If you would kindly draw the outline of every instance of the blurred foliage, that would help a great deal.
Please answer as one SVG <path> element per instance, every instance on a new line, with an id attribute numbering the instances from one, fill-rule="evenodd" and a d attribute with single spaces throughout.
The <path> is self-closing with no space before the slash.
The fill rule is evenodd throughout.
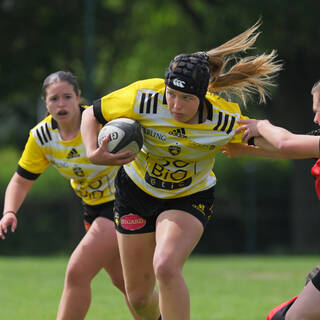
<path id="1" fill-rule="evenodd" d="M 29 193 L 28 197 L 35 198 L 46 198 L 50 193 L 50 198 L 55 201 L 60 199 L 62 197 L 66 197 L 73 193 L 68 181 L 59 174 L 56 169 L 51 166 L 49 166 L 40 177 L 36 180 L 31 189 Z M 20 156 L 20 152 L 16 149 L 12 147 L 8 148 L 0 149 L 0 161 L 1 165 L 0 174 L 0 189 L 5 190 L 11 178 L 17 167 L 17 164 Z"/>
<path id="2" fill-rule="evenodd" d="M 314 2 L 308 7 L 304 2 L 284 0 L 273 0 L 262 2 L 251 0 L 244 0 L 240 2 L 227 2 L 220 0 L 165 0 L 161 1 L 143 0 L 136 1 L 122 0 L 72 0 L 68 1 L 54 0 L 40 4 L 35 0 L 23 1 L 5 0 L 0 3 L 0 35 L 2 43 L 0 71 L 0 118 L 6 118 L 0 129 L 0 145 L 13 144 L 23 147 L 25 132 L 37 122 L 37 112 L 43 79 L 49 74 L 60 69 L 71 70 L 76 74 L 83 89 L 84 97 L 91 101 L 109 92 L 139 79 L 150 77 L 162 77 L 172 57 L 182 52 L 192 52 L 210 49 L 219 45 L 248 28 L 261 18 L 263 23 L 256 47 L 250 54 L 277 49 L 285 67 L 278 80 L 283 86 L 281 93 L 276 88 L 272 90 L 273 98 L 267 108 L 251 106 L 252 113 L 263 117 L 267 113 L 275 116 L 280 123 L 285 121 L 298 126 L 297 121 L 291 117 L 298 117 L 299 113 L 293 112 L 289 120 L 283 107 L 287 104 L 294 110 L 301 108 L 300 103 L 308 97 L 310 102 L 310 87 L 318 76 L 314 63 L 318 56 L 318 51 L 313 41 L 320 37 L 320 29 L 315 27 L 320 7 L 320 2 Z M 86 92 L 89 71 L 92 73 L 94 93 Z M 89 18 L 85 10 L 90 2 L 93 13 Z M 292 101 L 292 92 L 295 92 L 295 105 L 288 104 Z M 93 70 L 88 71 L 88 66 L 92 66 Z M 273 100 L 277 107 L 273 109 Z M 86 47 L 91 44 L 91 51 Z"/>
<path id="3" fill-rule="evenodd" d="M 90 102 L 111 91 L 140 79 L 152 77 L 162 77 L 171 59 L 179 53 L 206 50 L 216 47 L 250 27 L 260 18 L 263 22 L 255 49 L 247 53 L 252 55 L 276 49 L 284 64 L 284 69 L 276 80 L 278 87 L 271 88 L 271 96 L 266 105 L 258 106 L 254 98 L 243 112 L 250 117 L 263 118 L 268 117 L 274 123 L 302 133 L 312 130 L 312 102 L 310 90 L 314 82 L 319 79 L 317 41 L 320 37 L 320 30 L 317 26 L 320 7 L 320 1 L 275 0 L 263 1 L 250 0 L 234 1 L 212 0 L 81 0 L 54 0 L 42 2 L 31 0 L 26 1 L 2 0 L 0 4 L 0 35 L 1 39 L 0 62 L 0 153 L 1 157 L 0 184 L 3 193 L 26 141 L 28 132 L 43 116 L 44 108 L 40 98 L 42 82 L 47 75 L 58 70 L 69 70 L 77 74 L 84 98 Z M 251 250 L 246 242 L 254 234 L 257 250 L 267 250 L 282 244 L 288 248 L 292 245 L 293 233 L 300 243 L 300 247 L 315 247 L 316 242 L 311 237 L 305 244 L 302 240 L 312 234 L 317 237 L 320 221 L 316 213 L 318 209 L 309 195 L 313 191 L 312 181 L 302 178 L 310 168 L 310 162 L 284 162 L 271 160 L 229 159 L 218 157 L 215 170 L 218 178 L 216 208 L 218 216 L 204 237 L 203 246 L 199 249 L 207 252 L 223 250 L 234 252 Z M 32 249 L 39 239 L 48 239 L 42 243 L 44 247 L 60 250 L 63 246 L 58 239 L 64 239 L 63 232 L 69 232 L 68 248 L 79 238 L 81 221 L 80 203 L 65 180 L 57 174 L 53 168 L 49 168 L 36 182 L 22 209 L 21 224 L 32 222 L 29 227 L 30 232 L 25 228 L 18 228 L 16 237 L 11 237 L 15 247 Z M 301 224 L 295 215 L 310 204 L 314 206 L 311 218 L 306 218 L 305 235 L 297 236 Z M 256 221 L 250 221 L 250 212 L 256 208 Z M 7 242 L 1 249 L 9 253 L 9 248 Z M 297 227 L 292 229 L 290 222 Z"/>

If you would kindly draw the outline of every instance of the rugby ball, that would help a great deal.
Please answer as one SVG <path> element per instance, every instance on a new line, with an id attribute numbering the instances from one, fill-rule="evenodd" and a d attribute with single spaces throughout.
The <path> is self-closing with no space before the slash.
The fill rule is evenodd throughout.
<path id="1" fill-rule="evenodd" d="M 101 129 L 98 135 L 98 145 L 100 146 L 104 138 L 108 136 L 110 137 L 107 146 L 107 151 L 111 153 L 120 153 L 130 149 L 132 152 L 129 156 L 136 154 L 141 150 L 143 143 L 143 135 L 142 128 L 139 122 L 135 120 L 127 118 L 117 118 L 105 124 Z"/>

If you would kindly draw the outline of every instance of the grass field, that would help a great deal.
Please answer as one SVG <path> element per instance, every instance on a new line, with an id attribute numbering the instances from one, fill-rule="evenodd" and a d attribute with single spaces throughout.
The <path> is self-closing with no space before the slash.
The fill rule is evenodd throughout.
<path id="1" fill-rule="evenodd" d="M 312 268 L 320 262 L 320 256 L 287 256 L 283 257 L 261 256 L 192 256 L 185 265 L 184 274 L 190 290 L 191 302 L 191 320 L 252 320 L 265 319 L 268 312 L 275 306 L 299 293 L 304 285 L 304 277 Z M 64 257 L 0 257 L 0 320 L 55 320 L 57 307 L 63 286 L 64 274 L 68 258 Z M 100 272 L 93 282 L 92 287 L 92 304 L 86 319 L 93 320 L 105 319 L 116 320 L 129 320 L 130 317 L 121 294 L 111 285 L 104 272 Z"/>

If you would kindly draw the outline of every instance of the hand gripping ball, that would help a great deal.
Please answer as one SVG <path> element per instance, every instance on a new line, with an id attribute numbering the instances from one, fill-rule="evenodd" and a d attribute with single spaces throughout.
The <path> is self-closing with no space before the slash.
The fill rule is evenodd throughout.
<path id="1" fill-rule="evenodd" d="M 107 144 L 107 148 L 108 152 L 113 153 L 119 153 L 123 152 L 127 150 L 131 150 L 133 152 L 129 155 L 136 154 L 141 150 L 143 143 L 143 135 L 142 128 L 139 122 L 135 120 L 127 118 L 118 118 L 105 124 L 101 129 L 98 136 L 98 145 L 100 146 L 103 140 L 106 136 L 110 137 Z"/>

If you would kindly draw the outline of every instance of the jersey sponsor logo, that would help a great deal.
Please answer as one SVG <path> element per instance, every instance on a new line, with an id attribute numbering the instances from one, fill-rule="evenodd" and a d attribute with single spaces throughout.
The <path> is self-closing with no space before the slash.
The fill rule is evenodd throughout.
<path id="1" fill-rule="evenodd" d="M 175 136 L 181 138 L 187 138 L 186 133 L 184 128 L 178 128 L 176 129 L 175 129 L 171 131 L 169 131 L 169 134 L 173 136 Z"/>
<path id="2" fill-rule="evenodd" d="M 129 214 L 120 218 L 120 224 L 122 228 L 127 230 L 132 231 L 138 230 L 142 228 L 146 225 L 146 220 L 138 215 L 134 214 Z"/>
<path id="3" fill-rule="evenodd" d="M 173 85 L 180 88 L 185 88 L 185 81 L 175 78 L 173 81 Z"/>
<path id="4" fill-rule="evenodd" d="M 52 140 L 51 134 L 50 133 L 49 128 L 47 123 L 46 123 L 44 124 L 43 124 L 39 127 L 36 129 L 36 133 L 39 140 L 42 145 L 45 145 L 43 144 L 47 143 Z"/>
<path id="5" fill-rule="evenodd" d="M 140 103 L 139 113 L 143 113 L 150 114 L 150 113 L 157 114 L 158 100 L 159 93 L 148 93 L 148 94 L 144 92 L 144 93 L 141 94 Z"/>
<path id="6" fill-rule="evenodd" d="M 196 209 L 202 213 L 204 215 L 206 215 L 205 210 L 205 205 L 203 204 L 193 204 L 192 207 Z"/>
<path id="7" fill-rule="evenodd" d="M 143 133 L 152 137 L 156 139 L 164 142 L 166 141 L 166 137 L 160 133 L 153 130 L 149 128 L 142 127 L 143 129 Z"/>
<path id="8" fill-rule="evenodd" d="M 119 213 L 118 212 L 114 210 L 114 221 L 117 226 L 119 225 Z"/>
<path id="9" fill-rule="evenodd" d="M 170 154 L 174 155 L 174 156 L 179 154 L 181 151 L 181 147 L 176 145 L 174 146 L 169 146 L 168 151 L 169 149 Z"/>
<path id="10" fill-rule="evenodd" d="M 67 158 L 68 159 L 77 158 L 75 157 L 80 157 L 80 155 L 75 148 L 72 148 L 70 152 L 68 153 Z"/>
<path id="11" fill-rule="evenodd" d="M 174 190 L 186 187 L 190 185 L 192 181 L 192 178 L 190 177 L 182 181 L 176 182 L 174 182 L 164 181 L 158 178 L 150 176 L 148 173 L 149 172 L 146 172 L 145 177 L 145 181 L 150 185 L 153 187 L 166 190 Z"/>
<path id="12" fill-rule="evenodd" d="M 227 114 L 225 114 L 220 111 L 218 115 L 218 121 L 216 125 L 213 129 L 215 131 L 222 131 L 227 133 L 228 134 L 232 131 L 233 127 L 234 127 L 236 118 Z"/>
<path id="13" fill-rule="evenodd" d="M 104 192 L 100 190 L 90 191 L 89 191 L 85 189 L 79 189 L 81 190 L 75 189 L 75 192 L 80 198 L 90 200 L 98 200 L 103 198 L 104 194 Z"/>
<path id="14" fill-rule="evenodd" d="M 213 210 L 213 205 L 210 206 L 209 211 L 210 212 L 206 212 L 206 207 L 205 205 L 200 203 L 201 204 L 194 204 L 191 206 L 200 212 L 205 216 L 207 216 L 208 220 L 212 219 L 211 218 L 211 214 Z"/>
<path id="15" fill-rule="evenodd" d="M 80 167 L 75 167 L 74 166 L 73 171 L 78 177 L 82 177 L 84 176 L 84 172 L 82 168 Z"/>

